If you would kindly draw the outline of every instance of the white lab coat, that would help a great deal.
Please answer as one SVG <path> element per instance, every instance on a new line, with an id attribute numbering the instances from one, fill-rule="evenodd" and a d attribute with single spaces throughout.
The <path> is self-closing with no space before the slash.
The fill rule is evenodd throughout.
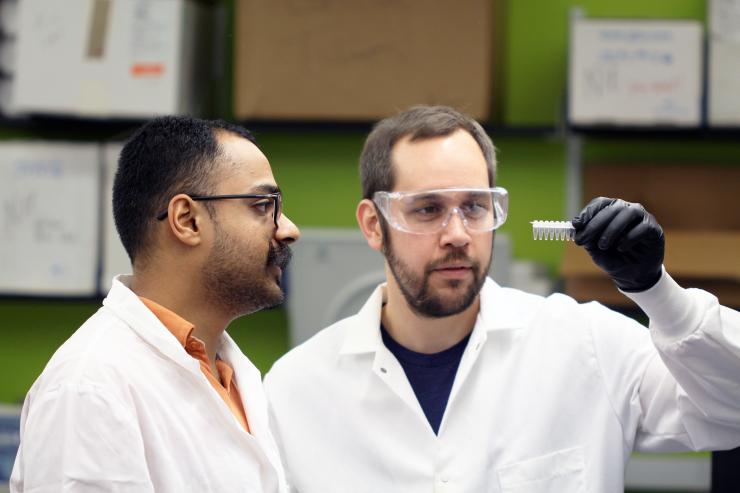
<path id="1" fill-rule="evenodd" d="M 284 475 L 275 442 L 269 430 L 267 409 L 260 374 L 226 333 L 222 337 L 218 355 L 233 367 L 252 434 L 247 434 L 201 371 L 199 364 L 126 285 L 126 275 L 116 279 L 101 308 L 58 349 L 27 395 L 21 416 L 21 441 L 10 483 L 10 492 L 155 492 L 159 493 L 208 492 L 277 492 L 286 490 Z"/>
<path id="2" fill-rule="evenodd" d="M 498 286 L 489 278 L 482 289 L 480 312 L 458 369 L 438 436 L 433 432 L 398 361 L 383 344 L 379 330 L 384 287 L 380 285 L 358 314 L 332 325 L 279 360 L 264 379 L 277 437 L 290 485 L 301 493 L 429 493 L 433 492 L 572 493 L 623 493 L 624 469 L 631 450 L 666 451 L 731 448 L 740 445 L 740 313 L 718 305 L 716 298 L 703 291 L 682 289 L 665 272 L 657 285 L 646 292 L 630 295 L 651 318 L 651 330 L 596 303 L 580 304 L 560 293 L 545 298 Z"/>

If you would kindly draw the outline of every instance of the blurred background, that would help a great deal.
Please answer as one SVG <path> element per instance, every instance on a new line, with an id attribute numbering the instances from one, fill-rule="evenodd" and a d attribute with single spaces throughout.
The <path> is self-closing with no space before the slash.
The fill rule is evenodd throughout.
<path id="1" fill-rule="evenodd" d="M 255 133 L 284 192 L 285 211 L 304 232 L 288 275 L 289 300 L 286 306 L 239 319 L 228 331 L 263 373 L 285 351 L 336 319 L 353 313 L 382 276 L 382 259 L 365 245 L 355 225 L 354 210 L 360 196 L 357 162 L 364 138 L 375 121 L 415 104 L 449 104 L 472 115 L 484 125 L 498 149 L 498 185 L 509 189 L 509 221 L 497 232 L 492 275 L 499 283 L 543 294 L 561 290 L 583 301 L 595 299 L 640 319 L 640 313 L 592 265 L 580 250 L 561 242 L 532 241 L 531 220 L 568 220 L 592 197 L 605 194 L 643 203 L 666 229 L 668 270 L 684 285 L 708 288 L 727 306 L 740 307 L 740 208 L 734 206 L 740 187 L 740 0 L 457 0 L 0 0 L 0 375 L 0 480 L 8 478 L 18 441 L 18 406 L 55 349 L 99 306 L 113 275 L 130 270 L 111 221 L 110 187 L 120 146 L 133 129 L 154 115 L 174 113 L 238 121 Z M 629 491 L 740 492 L 740 460 L 735 452 L 633 457 L 626 477 Z"/>

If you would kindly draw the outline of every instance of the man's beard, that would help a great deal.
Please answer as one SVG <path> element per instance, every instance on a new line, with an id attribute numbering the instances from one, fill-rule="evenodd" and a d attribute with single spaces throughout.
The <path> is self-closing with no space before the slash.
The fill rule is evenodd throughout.
<path id="1" fill-rule="evenodd" d="M 490 266 L 492 251 L 485 269 L 480 270 L 480 263 L 471 259 L 460 249 L 453 250 L 443 258 L 426 265 L 422 276 L 417 275 L 394 254 L 389 235 L 384 231 L 383 252 L 393 275 L 407 303 L 415 313 L 427 317 L 438 318 L 454 315 L 462 312 L 472 305 L 480 291 L 485 281 L 485 276 Z M 470 263 L 473 279 L 463 293 L 453 299 L 446 299 L 434 292 L 429 283 L 429 279 L 433 271 L 441 265 L 455 261 L 465 261 Z M 446 280 L 450 287 L 460 287 L 465 281 L 460 279 Z"/>
<path id="2" fill-rule="evenodd" d="M 219 306 L 232 316 L 239 316 L 280 305 L 286 296 L 280 284 L 283 279 L 274 280 L 274 274 L 268 271 L 268 266 L 277 266 L 284 272 L 293 255 L 287 244 L 270 242 L 268 252 L 263 264 L 239 252 L 239 243 L 217 226 L 215 242 L 203 268 L 204 289 L 209 303 Z"/>

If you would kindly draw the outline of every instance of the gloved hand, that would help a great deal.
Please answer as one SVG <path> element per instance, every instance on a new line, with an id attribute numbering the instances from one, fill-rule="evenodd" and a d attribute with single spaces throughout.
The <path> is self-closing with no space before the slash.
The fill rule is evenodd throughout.
<path id="1" fill-rule="evenodd" d="M 653 216 L 645 210 L 642 205 L 611 198 L 599 197 L 591 201 L 571 222 L 576 230 L 575 243 L 585 248 L 599 267 L 607 273 L 621 290 L 627 292 L 637 292 L 647 290 L 656 284 L 661 277 L 664 254 L 664 235 L 662 229 Z"/>

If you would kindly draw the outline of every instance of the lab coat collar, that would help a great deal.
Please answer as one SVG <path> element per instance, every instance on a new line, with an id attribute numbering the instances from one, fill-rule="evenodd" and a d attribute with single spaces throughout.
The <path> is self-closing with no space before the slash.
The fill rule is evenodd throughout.
<path id="1" fill-rule="evenodd" d="M 128 275 L 119 275 L 114 278 L 111 289 L 102 304 L 112 311 L 121 319 L 144 341 L 173 361 L 194 373 L 200 372 L 200 367 L 198 361 L 189 356 L 177 339 L 144 304 L 130 288 L 132 276 Z"/>
<path id="2" fill-rule="evenodd" d="M 244 406 L 247 411 L 250 430 L 255 437 L 264 439 L 268 438 L 257 436 L 261 432 L 267 430 L 268 424 L 267 408 L 264 395 L 261 391 L 258 392 L 254 389 L 261 389 L 262 383 L 260 371 L 244 356 L 238 346 L 225 331 L 221 336 L 220 345 L 216 354 L 234 369 L 234 374 Z"/>
<path id="3" fill-rule="evenodd" d="M 506 330 L 514 330 L 523 328 L 528 322 L 532 314 L 524 311 L 522 304 L 517 302 L 514 295 L 514 289 L 500 287 L 491 277 L 487 278 L 481 291 L 481 302 L 478 321 L 487 332 Z"/>
<path id="4" fill-rule="evenodd" d="M 480 308 L 474 329 L 471 335 L 471 342 L 476 344 L 485 342 L 488 332 L 519 329 L 525 326 L 527 320 L 531 314 L 527 314 L 518 309 L 519 304 L 513 301 L 511 291 L 498 285 L 493 279 L 487 278 L 480 292 L 481 299 Z M 380 330 L 381 311 L 386 295 L 387 284 L 383 283 L 377 287 L 361 309 L 355 316 L 347 321 L 351 324 L 340 350 L 339 355 L 377 352 L 383 345 Z"/>
<path id="5" fill-rule="evenodd" d="M 199 362 L 188 354 L 177 339 L 161 322 L 130 288 L 132 276 L 128 275 L 119 275 L 114 278 L 112 286 L 107 296 L 103 301 L 103 305 L 110 309 L 130 327 L 140 338 L 177 363 L 199 374 L 201 372 Z M 249 375 L 260 379 L 259 370 L 246 360 L 242 364 L 241 352 L 236 344 L 225 331 L 219 338 L 217 354 L 234 368 L 239 388 L 250 388 L 250 385 L 244 385 L 238 381 L 242 375 Z"/>
<path id="6" fill-rule="evenodd" d="M 110 292 L 102 304 L 110 309 L 120 318 L 143 340 L 174 361 L 200 374 L 201 370 L 199 362 L 188 354 L 177 339 L 146 306 L 133 291 L 129 288 L 132 276 L 126 275 L 120 275 L 115 278 Z M 245 357 L 237 345 L 227 333 L 223 332 L 219 338 L 217 352 L 218 356 L 234 369 L 237 382 L 240 388 L 248 389 L 253 385 L 254 381 L 261 382 L 260 371 Z"/>
<path id="7" fill-rule="evenodd" d="M 382 306 L 386 297 L 386 283 L 382 283 L 377 287 L 357 314 L 348 320 L 351 324 L 339 353 L 340 354 L 358 354 L 378 351 L 376 350 L 383 345 L 380 331 L 381 315 Z"/>

